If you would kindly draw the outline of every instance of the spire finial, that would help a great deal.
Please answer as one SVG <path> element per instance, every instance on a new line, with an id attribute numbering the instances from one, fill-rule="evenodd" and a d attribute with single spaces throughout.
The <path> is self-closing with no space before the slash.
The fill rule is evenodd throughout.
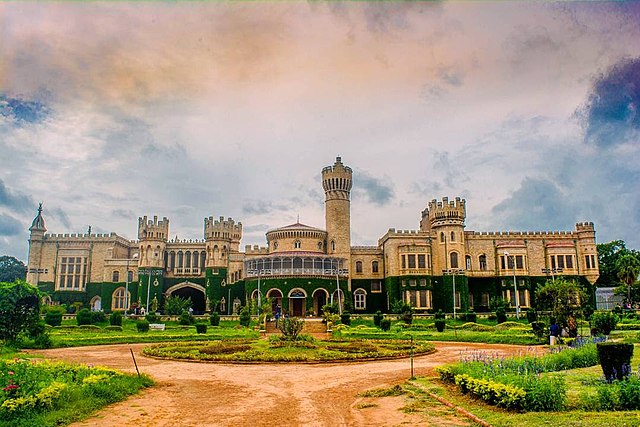
<path id="1" fill-rule="evenodd" d="M 298 213 L 297 218 L 297 222 L 299 225 L 300 221 L 300 216 Z"/>
<path id="2" fill-rule="evenodd" d="M 38 213 L 41 214 L 43 209 L 42 207 L 43 203 L 41 202 L 39 202 Z"/>

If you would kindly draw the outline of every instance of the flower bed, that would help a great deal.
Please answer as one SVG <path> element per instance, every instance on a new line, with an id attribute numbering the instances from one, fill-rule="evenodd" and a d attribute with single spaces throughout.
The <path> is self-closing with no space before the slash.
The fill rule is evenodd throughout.
<path id="1" fill-rule="evenodd" d="M 316 340 L 310 337 L 306 337 L 297 341 L 286 341 L 278 339 L 268 340 L 222 340 L 213 344 L 197 342 L 174 344 L 162 344 L 148 347 L 143 350 L 143 354 L 154 357 L 208 361 L 247 362 L 303 362 L 348 361 L 400 357 L 406 357 L 412 354 L 427 354 L 435 351 L 434 345 L 423 342 L 412 345 L 408 341 L 386 340 Z"/>
<path id="2" fill-rule="evenodd" d="M 126 375 L 110 369 L 68 364 L 60 362 L 35 362 L 17 359 L 12 361 L 0 361 L 0 426 L 31 425 L 45 426 L 50 425 L 59 425 L 60 419 L 66 423 L 80 418 L 89 412 L 110 403 L 122 400 L 142 387 L 152 385 L 151 380 L 145 377 L 140 378 Z M 88 411 L 78 411 L 76 407 L 82 407 Z"/>

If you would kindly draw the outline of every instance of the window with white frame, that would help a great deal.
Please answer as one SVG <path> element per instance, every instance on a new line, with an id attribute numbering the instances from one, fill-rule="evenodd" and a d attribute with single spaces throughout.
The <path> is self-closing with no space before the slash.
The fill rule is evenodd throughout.
<path id="1" fill-rule="evenodd" d="M 131 301 L 130 300 L 130 292 L 128 299 L 127 296 L 126 291 L 124 287 L 119 287 L 113 292 L 112 297 L 112 311 L 119 310 L 126 310 L 127 300 Z"/>
<path id="2" fill-rule="evenodd" d="M 485 254 L 479 256 L 479 269 L 482 271 L 486 271 L 487 269 L 487 258 Z"/>
<path id="3" fill-rule="evenodd" d="M 366 292 L 363 288 L 359 288 L 354 291 L 354 308 L 357 310 L 365 310 L 366 308 Z"/>
<path id="4" fill-rule="evenodd" d="M 60 258 L 58 278 L 57 285 L 57 289 L 62 290 L 70 290 L 77 291 L 84 290 L 86 282 L 87 266 L 87 257 L 81 256 L 64 256 Z"/>
<path id="5" fill-rule="evenodd" d="M 372 261 L 372 265 L 371 263 L 372 269 L 372 273 L 378 273 L 379 271 L 379 266 L 378 261 Z"/>
<path id="6" fill-rule="evenodd" d="M 119 282 L 119 271 L 115 270 L 117 271 L 113 271 L 112 278 L 112 282 Z"/>
<path id="7" fill-rule="evenodd" d="M 371 284 L 371 292 L 374 293 L 380 293 L 382 292 L 382 288 L 381 281 L 372 281 Z"/>

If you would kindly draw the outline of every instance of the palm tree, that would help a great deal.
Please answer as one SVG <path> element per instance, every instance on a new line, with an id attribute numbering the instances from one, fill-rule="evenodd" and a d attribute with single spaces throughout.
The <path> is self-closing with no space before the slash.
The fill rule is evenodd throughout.
<path id="1" fill-rule="evenodd" d="M 630 291 L 633 284 L 637 279 L 640 272 L 640 258 L 634 254 L 626 254 L 620 257 L 616 265 L 618 272 L 618 276 L 622 282 L 627 285 L 627 298 L 629 305 L 631 302 Z"/>

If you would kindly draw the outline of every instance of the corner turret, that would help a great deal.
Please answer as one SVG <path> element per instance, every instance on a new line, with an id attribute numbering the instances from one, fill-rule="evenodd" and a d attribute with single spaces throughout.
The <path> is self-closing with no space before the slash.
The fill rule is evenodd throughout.
<path id="1" fill-rule="evenodd" d="M 164 267 L 164 255 L 169 232 L 169 220 L 165 217 L 159 221 L 157 216 L 153 216 L 153 220 L 149 220 L 147 216 L 139 217 L 138 236 L 140 247 L 140 254 L 139 267 L 155 267 L 160 268 Z"/>
<path id="2" fill-rule="evenodd" d="M 242 222 L 236 223 L 231 217 L 225 220 L 222 215 L 217 220 L 212 216 L 204 219 L 204 235 L 206 242 L 206 246 L 207 256 L 206 267 L 214 268 L 227 266 L 230 252 L 239 252 L 239 247 L 242 236 Z"/>
<path id="3" fill-rule="evenodd" d="M 353 172 L 350 167 L 343 165 L 341 157 L 337 157 L 334 165 L 323 168 L 322 173 L 322 183 L 325 194 L 325 223 L 327 234 L 327 253 L 349 259 L 351 250 L 350 233 L 350 191 L 352 187 L 352 178 Z"/>

